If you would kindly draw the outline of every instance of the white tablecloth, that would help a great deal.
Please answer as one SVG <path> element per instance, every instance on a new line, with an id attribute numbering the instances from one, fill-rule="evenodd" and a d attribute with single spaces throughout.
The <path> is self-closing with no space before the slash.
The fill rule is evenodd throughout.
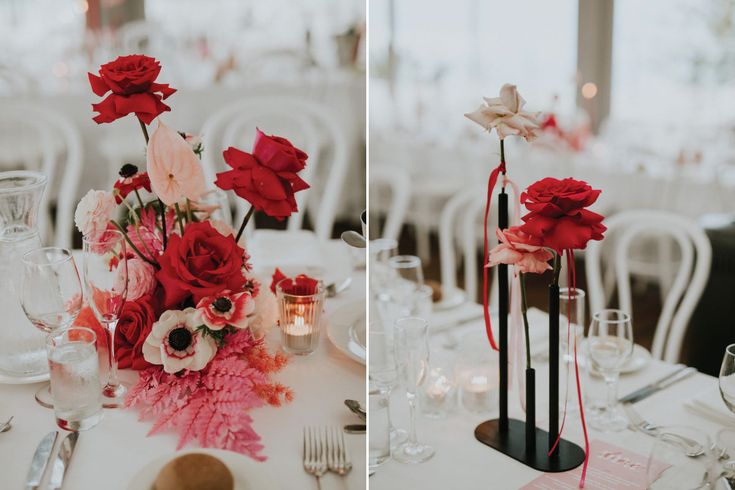
<path id="1" fill-rule="evenodd" d="M 275 376 L 279 381 L 294 389 L 295 400 L 279 408 L 266 407 L 252 411 L 255 431 L 261 435 L 268 461 L 261 463 L 283 490 L 316 488 L 315 479 L 304 472 L 302 464 L 302 428 L 306 425 L 340 425 L 361 423 L 343 404 L 343 400 L 349 398 L 365 402 L 365 368 L 343 354 L 333 346 L 324 332 L 318 350 L 309 357 L 294 357 L 283 371 Z M 124 409 L 105 410 L 103 419 L 97 427 L 82 433 L 66 477 L 64 488 L 74 490 L 104 489 L 109 490 L 125 489 L 132 476 L 153 459 L 174 453 L 178 438 L 176 433 L 163 433 L 146 438 L 152 422 L 137 422 L 137 411 Z M 45 434 L 56 429 L 53 413 L 37 404 L 33 396 L 39 384 L 27 385 L 0 385 L 0 419 L 4 420 L 14 414 L 13 429 L 0 435 L 0 489 L 24 488 L 25 478 L 36 446 Z M 365 435 L 346 435 L 345 439 L 354 468 L 344 481 L 332 473 L 323 478 L 323 489 L 365 489 Z M 327 316 L 342 305 L 365 299 L 365 272 L 357 271 L 352 274 L 353 282 L 351 288 L 326 302 Z M 346 253 L 346 245 L 333 240 L 326 247 L 324 252 L 328 257 Z M 276 348 L 280 341 L 278 329 L 273 327 L 268 336 L 268 346 Z M 135 376 L 133 372 L 125 372 L 126 377 Z M 196 448 L 190 444 L 185 449 Z"/>
<path id="2" fill-rule="evenodd" d="M 485 490 L 489 489 L 510 490 L 520 488 L 542 474 L 476 441 L 473 430 L 479 423 L 498 416 L 497 409 L 485 415 L 471 414 L 458 407 L 448 418 L 436 420 L 419 415 L 417 419 L 418 439 L 422 442 L 432 445 L 436 450 L 435 457 L 419 465 L 406 465 L 390 460 L 380 467 L 368 481 L 372 490 L 439 489 Z M 687 399 L 708 388 L 716 389 L 717 379 L 698 373 L 693 376 L 647 398 L 634 406 L 642 417 L 659 425 L 684 425 L 696 427 L 706 432 L 713 438 L 721 427 L 707 419 L 692 414 L 683 405 Z M 642 455 L 644 463 L 656 439 L 630 430 L 614 433 L 601 433 L 588 426 L 590 440 L 601 440 L 627 449 Z M 654 361 L 639 372 L 621 377 L 619 391 L 622 396 L 657 379 L 674 369 L 670 364 Z M 547 429 L 547 394 L 548 364 L 535 363 L 537 384 L 537 426 Z M 408 428 L 408 412 L 405 394 L 398 389 L 390 401 L 394 426 Z M 563 436 L 583 447 L 583 439 L 578 414 L 570 412 Z M 509 396 L 511 417 L 526 420 L 518 404 L 518 395 L 513 391 Z M 449 353 L 442 351 L 442 345 L 447 344 L 444 332 L 431 339 L 432 352 L 444 356 Z M 482 323 L 475 323 L 461 330 L 484 330 Z M 577 405 L 575 397 L 569 403 Z M 601 380 L 592 382 L 601 385 Z"/>

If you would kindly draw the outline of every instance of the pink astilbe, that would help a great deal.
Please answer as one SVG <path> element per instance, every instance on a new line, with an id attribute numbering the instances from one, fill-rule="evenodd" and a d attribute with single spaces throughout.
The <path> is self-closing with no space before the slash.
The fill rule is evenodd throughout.
<path id="1" fill-rule="evenodd" d="M 201 447 L 211 447 L 230 450 L 244 454 L 261 461 L 266 458 L 260 454 L 263 448 L 259 436 L 252 427 L 252 419 L 248 413 L 252 409 L 266 405 L 278 406 L 284 401 L 290 401 L 294 396 L 289 388 L 270 380 L 269 375 L 283 368 L 288 360 L 281 354 L 270 355 L 261 341 L 253 339 L 249 331 L 243 330 L 227 336 L 227 341 L 207 367 L 200 371 L 185 371 L 181 374 L 166 374 L 158 366 L 141 371 L 138 383 L 131 389 L 126 401 L 126 406 L 140 408 L 140 419 L 155 418 L 149 436 L 166 429 L 173 429 L 180 434 L 177 449 L 182 449 L 189 441 L 196 440 Z"/>

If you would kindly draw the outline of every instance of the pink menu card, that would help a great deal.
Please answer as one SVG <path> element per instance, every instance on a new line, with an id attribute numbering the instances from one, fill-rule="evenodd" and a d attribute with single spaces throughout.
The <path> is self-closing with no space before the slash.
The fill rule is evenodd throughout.
<path id="1" fill-rule="evenodd" d="M 585 484 L 585 490 L 621 490 L 646 489 L 646 477 L 647 457 L 596 439 L 590 443 L 590 457 Z M 574 470 L 562 473 L 545 473 L 520 489 L 522 490 L 575 490 L 579 488 L 579 482 L 582 470 L 581 466 Z M 657 463 L 658 467 L 654 470 L 659 474 L 669 466 L 664 463 Z"/>

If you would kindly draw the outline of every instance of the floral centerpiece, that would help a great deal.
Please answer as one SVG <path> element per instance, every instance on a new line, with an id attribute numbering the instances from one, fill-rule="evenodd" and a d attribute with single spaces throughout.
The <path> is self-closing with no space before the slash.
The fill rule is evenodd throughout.
<path id="1" fill-rule="evenodd" d="M 292 391 L 270 377 L 288 362 L 284 354 L 267 352 L 261 333 L 277 321 L 276 297 L 253 276 L 250 258 L 241 238 L 247 222 L 257 210 L 281 220 L 298 211 L 294 194 L 309 187 L 297 174 L 306 167 L 307 155 L 284 138 L 267 135 L 258 129 L 252 153 L 229 147 L 222 156 L 232 169 L 217 175 L 216 187 L 233 191 L 252 205 L 238 231 L 213 216 L 217 209 L 206 202 L 208 187 L 198 155 L 204 150 L 196 137 L 172 130 L 158 116 L 171 109 L 163 101 L 177 91 L 168 85 L 155 82 L 161 69 L 158 60 L 142 55 L 123 56 L 100 67 L 99 75 L 88 74 L 92 90 L 99 96 L 110 95 L 92 107 L 99 114 L 93 118 L 98 123 L 109 123 L 131 114 L 138 119 L 146 144 L 146 170 L 127 163 L 120 170 L 120 176 L 111 190 L 90 190 L 79 203 L 75 215 L 76 226 L 87 237 L 101 237 L 115 229 L 124 235 L 128 245 L 127 257 L 110 257 L 110 268 L 126 259 L 128 271 L 128 294 L 115 332 L 113 347 L 120 367 L 139 370 L 139 379 L 127 395 L 126 406 L 139 408 L 141 418 L 155 419 L 150 434 L 172 428 L 180 434 L 178 449 L 194 439 L 202 446 L 229 449 L 262 460 L 260 438 L 252 428 L 251 409 L 266 405 L 277 406 L 293 397 Z M 78 319 L 78 323 L 102 330 L 87 306 Z M 149 138 L 148 125 L 158 118 L 157 126 Z"/>
<path id="2" fill-rule="evenodd" d="M 505 138 L 515 134 L 531 141 L 544 125 L 535 114 L 523 110 L 525 102 L 514 85 L 504 84 L 498 98 L 485 98 L 483 106 L 465 116 L 490 131 L 494 129 L 500 139 L 500 164 L 490 173 L 485 212 L 485 255 L 487 264 L 483 271 L 483 296 L 486 328 L 491 347 L 501 351 L 501 392 L 507 389 L 507 347 L 504 330 L 507 306 L 501 293 L 501 343 L 497 346 L 491 327 L 488 307 L 487 268 L 495 266 L 512 266 L 514 271 L 510 315 L 513 328 L 510 336 L 518 338 L 521 320 L 525 339 L 525 397 L 522 376 L 518 376 L 519 393 L 526 413 L 525 430 L 525 453 L 516 453 L 506 442 L 510 431 L 507 413 L 507 392 L 501 394 L 498 430 L 489 437 L 483 436 L 482 424 L 476 430 L 480 440 L 509 454 L 537 469 L 556 468 L 570 469 L 583 462 L 580 487 L 584 486 L 589 454 L 589 447 L 580 385 L 576 338 L 571 339 L 571 318 L 568 313 L 567 348 L 573 350 L 576 386 L 585 445 L 583 461 L 574 455 L 580 451 L 562 442 L 561 436 L 566 418 L 566 394 L 561 428 L 558 424 L 559 286 L 562 258 L 566 258 L 571 297 L 575 296 L 576 281 L 574 263 L 574 250 L 584 249 L 590 240 L 601 240 L 606 229 L 602 222 L 604 217 L 588 209 L 602 193 L 584 182 L 569 178 L 561 180 L 549 177 L 536 182 L 523 192 L 507 176 L 504 147 Z M 527 319 L 526 274 L 541 274 L 549 270 L 553 271 L 549 289 L 549 330 L 550 334 L 549 389 L 549 431 L 543 437 L 548 445 L 547 459 L 557 458 L 553 466 L 526 455 L 533 454 L 539 437 L 535 417 L 535 373 L 531 361 L 529 324 Z M 502 187 L 499 226 L 495 231 L 499 244 L 488 251 L 488 219 L 493 189 L 502 174 Z M 507 226 L 506 184 L 515 191 L 515 213 L 513 226 Z M 511 341 L 512 361 L 519 369 L 521 352 L 514 348 L 518 343 Z M 499 268 L 501 291 L 507 290 L 506 268 Z M 525 205 L 528 213 L 520 217 L 520 206 Z M 568 448 L 565 455 L 560 456 L 561 444 Z"/>

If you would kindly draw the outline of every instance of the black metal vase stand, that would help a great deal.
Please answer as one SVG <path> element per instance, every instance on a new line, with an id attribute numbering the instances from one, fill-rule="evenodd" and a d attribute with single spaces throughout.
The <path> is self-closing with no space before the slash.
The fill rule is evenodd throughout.
<path id="1" fill-rule="evenodd" d="M 499 417 L 482 423 L 475 428 L 475 436 L 480 442 L 497 450 L 534 469 L 546 472 L 561 472 L 571 470 L 583 463 L 585 455 L 584 450 L 577 445 L 564 439 L 560 439 L 553 453 L 549 454 L 557 439 L 559 423 L 559 290 L 557 285 L 549 286 L 549 327 L 550 331 L 549 368 L 549 432 L 536 427 L 535 369 L 526 369 L 526 420 L 522 421 L 508 417 L 508 316 L 509 294 L 507 271 L 507 265 L 500 264 L 498 268 L 499 280 L 499 346 Z M 498 222 L 501 229 L 508 228 L 508 197 L 503 188 L 498 197 L 499 217 Z"/>

